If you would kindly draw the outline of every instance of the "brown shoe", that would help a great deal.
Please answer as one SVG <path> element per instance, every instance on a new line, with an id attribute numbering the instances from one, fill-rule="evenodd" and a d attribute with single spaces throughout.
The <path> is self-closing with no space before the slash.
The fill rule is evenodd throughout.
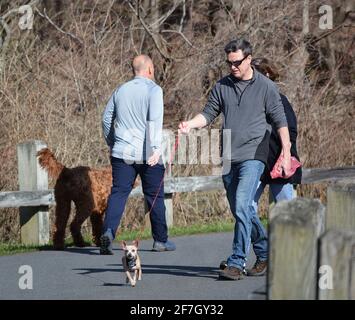
<path id="1" fill-rule="evenodd" d="M 267 260 L 263 261 L 259 261 L 261 260 L 257 259 L 252 269 L 248 269 L 247 272 L 247 276 L 261 276 L 265 275 L 265 274 L 267 270 Z"/>
<path id="2" fill-rule="evenodd" d="M 238 280 L 243 279 L 243 271 L 235 267 L 231 266 L 227 266 L 226 268 L 221 271 L 220 272 L 220 278 L 222 278 L 232 280 Z"/>

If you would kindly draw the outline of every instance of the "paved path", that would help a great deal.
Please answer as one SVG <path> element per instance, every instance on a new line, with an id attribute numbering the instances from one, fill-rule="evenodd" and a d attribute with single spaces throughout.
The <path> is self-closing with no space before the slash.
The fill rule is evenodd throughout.
<path id="1" fill-rule="evenodd" d="M 246 299 L 263 297 L 252 294 L 255 290 L 262 291 L 265 286 L 266 277 L 247 277 L 239 281 L 218 280 L 218 266 L 220 261 L 229 255 L 233 237 L 232 233 L 214 233 L 203 235 L 198 235 L 170 238 L 177 244 L 177 251 L 157 253 L 151 251 L 152 240 L 141 241 L 140 254 L 143 266 L 143 279 L 133 288 L 125 284 L 125 276 L 122 269 L 121 262 L 122 250 L 115 243 L 114 248 L 115 256 L 100 256 L 98 248 L 93 247 L 81 248 L 71 248 L 64 251 L 43 251 L 0 257 L 0 299 L 128 299 L 137 300 L 141 299 L 156 300 L 195 299 L 199 300 L 216 299 Z M 19 285 L 19 280 L 22 275 L 18 273 L 21 265 L 28 265 L 32 267 L 33 275 L 33 289 L 20 290 Z M 248 266 L 254 263 L 255 259 L 252 255 L 248 260 Z"/>

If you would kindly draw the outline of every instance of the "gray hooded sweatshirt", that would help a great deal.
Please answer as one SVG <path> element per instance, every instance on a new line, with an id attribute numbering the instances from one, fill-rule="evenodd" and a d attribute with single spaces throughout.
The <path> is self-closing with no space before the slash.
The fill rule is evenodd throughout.
<path id="1" fill-rule="evenodd" d="M 287 122 L 280 96 L 277 86 L 269 79 L 254 69 L 252 80 L 247 83 L 241 82 L 232 75 L 227 76 L 218 81 L 211 91 L 208 101 L 202 113 L 209 125 L 221 112 L 223 116 L 222 130 L 230 129 L 230 142 L 223 141 L 224 148 L 222 152 L 223 159 L 233 163 L 237 163 L 249 160 L 259 160 L 266 163 L 267 161 L 269 146 L 269 140 L 271 129 L 271 122 L 278 129 L 282 127 L 287 127 Z"/>

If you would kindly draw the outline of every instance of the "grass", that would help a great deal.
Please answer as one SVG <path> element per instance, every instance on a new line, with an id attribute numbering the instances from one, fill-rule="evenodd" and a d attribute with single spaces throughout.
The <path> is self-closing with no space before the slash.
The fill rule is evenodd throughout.
<path id="1" fill-rule="evenodd" d="M 183 236 L 197 234 L 204 234 L 218 232 L 229 232 L 234 230 L 234 222 L 217 222 L 209 224 L 192 224 L 194 225 L 179 227 L 181 226 L 174 226 L 169 229 L 169 237 Z M 47 245 L 25 245 L 17 243 L 0 243 L 0 256 L 16 254 L 22 253 L 33 252 L 43 250 L 52 250 L 52 242 Z M 124 231 L 117 235 L 115 241 L 120 241 L 122 240 L 131 241 L 135 239 L 140 239 L 142 240 L 151 238 L 151 233 L 150 229 L 146 229 L 143 231 Z M 66 247 L 72 247 L 73 243 L 71 238 L 66 240 Z M 84 238 L 86 242 L 90 245 L 90 235 L 85 235 Z M 263 226 L 267 226 L 267 219 L 262 219 Z"/>
<path id="2" fill-rule="evenodd" d="M 0 243 L 0 256 L 7 255 L 15 254 L 20 253 L 32 252 L 40 250 L 40 248 L 45 247 L 47 246 L 27 245 L 25 245 L 17 243 Z"/>

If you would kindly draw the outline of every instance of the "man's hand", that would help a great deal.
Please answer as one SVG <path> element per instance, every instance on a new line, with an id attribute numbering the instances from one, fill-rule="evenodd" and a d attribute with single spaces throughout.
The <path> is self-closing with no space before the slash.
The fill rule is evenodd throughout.
<path id="1" fill-rule="evenodd" d="M 179 134 L 187 134 L 189 133 L 191 129 L 199 128 L 199 129 L 207 125 L 207 121 L 205 117 L 201 114 L 197 114 L 194 118 L 188 121 L 183 121 L 179 124 L 178 131 Z"/>
<path id="2" fill-rule="evenodd" d="M 191 128 L 188 121 L 184 121 L 180 123 L 178 128 L 178 132 L 182 134 L 188 134 L 190 132 Z"/>
<path id="3" fill-rule="evenodd" d="M 150 157 L 147 162 L 148 164 L 148 165 L 152 166 L 156 165 L 159 161 L 161 153 L 159 152 L 161 151 L 154 151 L 152 155 Z"/>

